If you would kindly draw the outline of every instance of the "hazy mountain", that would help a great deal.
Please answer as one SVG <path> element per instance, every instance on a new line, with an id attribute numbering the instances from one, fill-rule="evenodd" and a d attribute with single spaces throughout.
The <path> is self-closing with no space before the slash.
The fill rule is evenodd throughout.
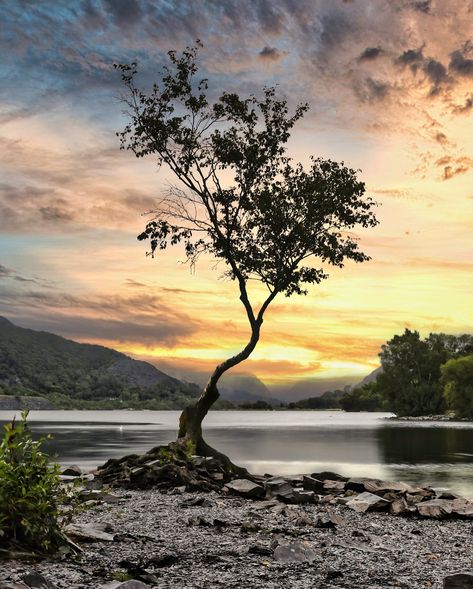
<path id="1" fill-rule="evenodd" d="M 180 407 L 199 393 L 198 386 L 179 381 L 146 362 L 135 360 L 115 350 L 101 346 L 78 343 L 50 333 L 21 328 L 0 316 L 0 393 L 23 395 L 41 395 L 64 407 L 68 398 L 76 407 L 82 402 L 120 402 L 128 406 L 155 405 L 159 402 L 163 408 Z"/>
<path id="2" fill-rule="evenodd" d="M 254 374 L 230 371 L 223 375 L 220 381 L 218 387 L 222 398 L 237 404 L 245 402 L 254 402 L 259 400 L 263 400 L 272 404 L 280 404 L 280 399 L 258 378 Z M 182 381 L 196 382 L 199 386 L 204 387 L 209 377 L 207 372 L 193 370 L 189 367 L 177 369 L 171 364 L 164 360 L 158 362 L 166 371 Z"/>
<path id="3" fill-rule="evenodd" d="M 285 389 L 280 389 L 277 394 L 278 397 L 289 402 L 295 402 L 304 399 L 315 397 L 319 397 L 326 392 L 351 386 L 356 383 L 359 377 L 355 376 L 347 376 L 347 377 L 323 379 L 305 379 L 297 382 L 289 388 Z"/>
<path id="4" fill-rule="evenodd" d="M 365 377 L 359 382 L 354 385 L 353 384 L 353 388 L 359 388 L 365 385 L 375 381 L 382 372 L 382 366 L 379 366 Z"/>

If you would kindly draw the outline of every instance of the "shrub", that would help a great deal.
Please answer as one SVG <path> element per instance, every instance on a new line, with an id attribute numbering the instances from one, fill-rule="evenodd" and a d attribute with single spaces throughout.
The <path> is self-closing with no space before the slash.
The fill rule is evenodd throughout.
<path id="1" fill-rule="evenodd" d="M 28 413 L 23 411 L 20 422 L 13 422 L 4 426 L 5 432 L 0 448 L 0 545 L 15 546 L 41 552 L 52 552 L 67 541 L 60 528 L 61 515 L 61 505 L 66 496 L 66 492 L 62 490 L 59 475 L 59 465 L 50 462 L 48 456 L 41 451 L 42 439 L 34 441 L 26 422 Z"/>

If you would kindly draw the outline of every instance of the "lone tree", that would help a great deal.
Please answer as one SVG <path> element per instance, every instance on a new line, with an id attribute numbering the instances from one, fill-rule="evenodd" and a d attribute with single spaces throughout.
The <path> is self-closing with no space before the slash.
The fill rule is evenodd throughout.
<path id="1" fill-rule="evenodd" d="M 300 104 L 291 115 L 286 100 L 277 97 L 274 87 L 264 88 L 261 99 L 253 95 L 244 99 L 234 93 L 224 92 L 213 102 L 207 94 L 207 79 L 196 80 L 198 41 L 195 47 L 188 48 L 181 54 L 169 51 L 169 65 L 165 67 L 160 80 L 147 93 L 136 85 L 137 63 L 117 65 L 127 90 L 124 100 L 129 107 L 130 123 L 119 133 L 121 148 L 133 151 L 137 157 L 154 156 L 159 166 L 165 163 L 179 183 L 168 190 L 159 203 L 139 240 L 150 240 L 150 254 L 154 255 L 168 246 L 183 243 L 187 260 L 193 265 L 203 252 L 225 262 L 227 276 L 237 282 L 250 329 L 249 341 L 239 353 L 225 360 L 216 367 L 199 399 L 181 413 L 178 438 L 193 442 L 197 454 L 222 456 L 202 439 L 202 421 L 219 396 L 217 384 L 224 373 L 248 358 L 258 343 L 266 310 L 277 295 L 307 294 L 306 285 L 317 284 L 328 277 L 322 265 L 343 266 L 346 259 L 363 262 L 370 258 L 360 251 L 351 230 L 356 226 L 371 227 L 378 223 L 371 209 L 376 203 L 365 195 L 365 184 L 357 179 L 356 171 L 334 161 L 312 157 L 309 169 L 294 163 L 286 154 L 286 146 L 292 128 L 308 109 L 308 104 Z M 250 301 L 247 282 L 255 278 L 267 287 L 267 296 L 258 309 Z"/>

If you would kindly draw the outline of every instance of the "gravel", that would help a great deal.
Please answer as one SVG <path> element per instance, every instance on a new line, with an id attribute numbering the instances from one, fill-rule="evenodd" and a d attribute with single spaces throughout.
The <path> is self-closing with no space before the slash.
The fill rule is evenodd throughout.
<path id="1" fill-rule="evenodd" d="M 119 498 L 114 502 L 93 504 L 76 518 L 75 524 L 97 525 L 115 537 L 114 541 L 82 543 L 83 553 L 77 558 L 52 558 L 38 562 L 0 561 L 0 588 L 11 586 L 33 571 L 40 574 L 58 589 L 113 587 L 112 580 L 140 579 L 150 587 L 163 589 L 256 588 L 324 589 L 329 588 L 442 588 L 445 575 L 473 569 L 471 520 L 443 520 L 397 517 L 384 513 L 358 513 L 344 506 L 325 502 L 303 505 L 286 505 L 277 501 L 258 501 L 217 493 L 187 493 L 176 489 L 165 493 L 157 490 L 137 491 L 119 489 L 112 492 Z M 300 549 L 302 562 L 280 561 L 276 555 Z"/>

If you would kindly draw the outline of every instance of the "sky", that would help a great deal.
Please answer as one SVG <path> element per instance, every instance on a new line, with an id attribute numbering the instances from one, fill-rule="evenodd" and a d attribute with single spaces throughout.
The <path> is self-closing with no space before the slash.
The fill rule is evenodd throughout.
<path id="1" fill-rule="evenodd" d="M 277 298 L 268 312 L 259 346 L 242 368 L 270 386 L 285 386 L 303 379 L 362 378 L 377 366 L 379 347 L 406 327 L 422 332 L 471 333 L 473 314 L 473 0 L 117 0 L 53 1 L 3 0 L 0 22 L 0 313 L 22 327 L 51 331 L 78 341 L 100 343 L 167 368 L 178 376 L 190 370 L 209 372 L 217 362 L 239 350 L 248 338 L 248 328 L 235 283 L 222 278 L 222 266 L 203 258 L 192 272 L 178 248 L 152 259 L 146 256 L 146 245 L 136 240 L 160 195 L 173 178 L 151 158 L 136 159 L 131 152 L 120 151 L 116 134 L 127 123 L 121 79 L 112 64 L 138 62 L 143 85 L 158 80 L 169 49 L 181 50 L 201 38 L 199 66 L 214 96 L 225 90 L 258 95 L 264 85 L 274 85 L 291 106 L 307 101 L 311 109 L 297 125 L 289 143 L 289 156 L 307 165 L 310 155 L 332 158 L 358 170 L 369 194 L 378 202 L 378 227 L 359 232 L 360 246 L 373 260 L 363 264 L 348 263 L 343 269 L 326 268 L 331 277 L 303 297 Z M 256 286 L 252 292 L 256 305 L 264 292 Z"/>

